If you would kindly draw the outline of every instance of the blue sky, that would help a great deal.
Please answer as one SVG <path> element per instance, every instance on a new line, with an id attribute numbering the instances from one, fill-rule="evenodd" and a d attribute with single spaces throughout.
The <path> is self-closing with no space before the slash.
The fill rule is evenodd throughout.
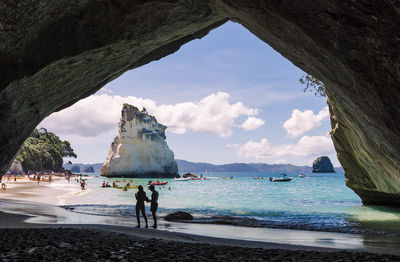
<path id="1" fill-rule="evenodd" d="M 217 164 L 239 162 L 288 163 L 300 165 L 311 165 L 313 160 L 320 155 L 328 155 L 336 167 L 339 165 L 328 135 L 330 125 L 326 109 L 326 99 L 303 92 L 303 87 L 297 80 L 305 73 L 239 24 L 230 22 L 212 31 L 202 39 L 189 42 L 174 54 L 125 73 L 117 79 L 109 83 L 101 90 L 87 101 L 80 102 L 63 112 L 53 114 L 41 124 L 61 137 L 70 141 L 78 156 L 77 162 L 91 163 L 104 161 L 112 141 L 117 134 L 117 123 L 123 101 L 149 106 L 160 122 L 167 125 L 167 143 L 174 152 L 176 158 L 197 162 L 208 162 Z M 189 115 L 197 118 L 183 127 L 170 119 L 186 119 Z M 258 120 L 246 130 L 242 125 L 249 117 Z M 213 120 L 208 120 L 212 109 L 219 115 Z M 160 110 L 161 105 L 168 107 L 173 111 Z M 297 110 L 296 116 L 292 116 L 293 110 Z M 206 111 L 204 116 L 198 116 Z M 290 118 L 290 123 L 284 124 Z"/>

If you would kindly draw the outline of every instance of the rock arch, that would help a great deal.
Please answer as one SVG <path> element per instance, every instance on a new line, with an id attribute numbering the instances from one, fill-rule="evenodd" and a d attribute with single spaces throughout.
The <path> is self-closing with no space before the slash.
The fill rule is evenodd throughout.
<path id="1" fill-rule="evenodd" d="M 0 6 L 0 113 L 2 124 L 0 131 L 0 163 L 1 173 L 5 172 L 23 141 L 40 121 L 53 112 L 65 108 L 79 100 L 92 94 L 108 82 L 125 72 L 177 51 L 184 43 L 203 36 L 230 19 L 240 23 L 299 67 L 322 80 L 326 85 L 330 106 L 333 140 L 341 163 L 345 170 L 349 185 L 362 199 L 365 204 L 400 205 L 400 68 L 400 3 L 393 0 L 377 1 L 323 0 L 319 1 L 281 0 L 246 1 L 240 0 L 173 0 L 169 1 L 119 0 L 54 1 L 46 0 L 1 1 Z"/>

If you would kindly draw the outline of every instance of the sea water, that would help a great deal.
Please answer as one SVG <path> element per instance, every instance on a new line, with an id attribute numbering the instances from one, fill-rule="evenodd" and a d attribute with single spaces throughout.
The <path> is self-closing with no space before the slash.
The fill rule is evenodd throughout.
<path id="1" fill-rule="evenodd" d="M 208 172 L 203 174 L 208 180 L 175 181 L 171 179 L 159 179 L 168 182 L 166 186 L 156 186 L 159 193 L 159 208 L 158 213 L 161 218 L 169 213 L 177 211 L 186 211 L 193 215 L 195 223 L 206 223 L 223 224 L 243 226 L 313 230 L 335 232 L 385 234 L 397 234 L 400 227 L 400 211 L 396 209 L 363 206 L 360 199 L 350 188 L 346 187 L 344 173 L 305 173 L 305 178 L 300 178 L 298 173 L 287 173 L 288 177 L 294 178 L 289 182 L 270 182 L 268 177 L 280 177 L 279 173 Z M 113 188 L 101 188 L 103 179 L 111 184 L 114 180 L 121 180 L 101 177 L 97 174 L 91 174 L 87 181 L 88 189 L 84 194 L 70 195 L 63 200 L 63 207 L 74 212 L 106 216 L 121 217 L 131 217 L 135 215 L 135 199 L 134 195 L 137 189 L 131 189 L 124 191 Z M 132 179 L 131 185 L 142 185 L 150 198 L 151 192 L 146 188 L 150 179 Z M 232 177 L 232 179 L 223 179 L 223 177 Z M 265 179 L 254 179 L 262 176 Z"/>

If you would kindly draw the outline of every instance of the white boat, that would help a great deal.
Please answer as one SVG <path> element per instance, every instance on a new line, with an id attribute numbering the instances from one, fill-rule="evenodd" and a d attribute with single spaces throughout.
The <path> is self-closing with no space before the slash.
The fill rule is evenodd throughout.
<path id="1" fill-rule="evenodd" d="M 188 177 L 190 178 L 173 178 L 174 181 L 188 181 L 192 178 Z"/>
<path id="2" fill-rule="evenodd" d="M 304 178 L 306 176 L 304 174 L 300 174 L 299 177 L 300 178 Z"/>
<path id="3" fill-rule="evenodd" d="M 271 177 L 269 178 L 270 182 L 288 182 L 292 180 L 293 179 L 289 177 L 285 174 L 281 174 L 283 175 L 280 177 Z"/>

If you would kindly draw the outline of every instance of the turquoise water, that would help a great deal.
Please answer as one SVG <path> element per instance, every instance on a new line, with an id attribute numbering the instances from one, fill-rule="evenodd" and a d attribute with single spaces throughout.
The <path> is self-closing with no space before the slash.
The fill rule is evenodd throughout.
<path id="1" fill-rule="evenodd" d="M 388 228 L 384 226 L 388 220 L 393 224 L 400 223 L 400 213 L 395 209 L 371 207 L 363 207 L 360 198 L 346 186 L 343 173 L 305 173 L 306 178 L 299 178 L 297 174 L 287 174 L 294 179 L 289 182 L 270 182 L 268 178 L 281 176 L 277 173 L 238 173 L 210 172 L 205 174 L 210 180 L 174 181 L 170 179 L 159 179 L 169 183 L 164 187 L 158 187 L 159 195 L 159 213 L 161 217 L 171 212 L 178 211 L 186 211 L 194 215 L 196 223 L 209 223 L 226 224 L 255 227 L 284 228 L 359 233 L 393 233 L 393 227 Z M 126 192 L 112 188 L 101 188 L 100 184 L 104 180 L 111 182 L 119 179 L 109 179 L 101 177 L 96 174 L 87 180 L 89 190 L 86 194 L 73 196 L 65 200 L 65 207 L 72 211 L 90 214 L 125 217 L 134 216 L 134 193 L 138 190 L 132 189 Z M 144 186 L 148 195 L 151 196 L 146 186 L 150 179 L 133 179 L 132 184 L 140 184 Z M 265 179 L 254 180 L 253 177 L 264 177 Z M 221 179 L 232 175 L 233 179 Z"/>

